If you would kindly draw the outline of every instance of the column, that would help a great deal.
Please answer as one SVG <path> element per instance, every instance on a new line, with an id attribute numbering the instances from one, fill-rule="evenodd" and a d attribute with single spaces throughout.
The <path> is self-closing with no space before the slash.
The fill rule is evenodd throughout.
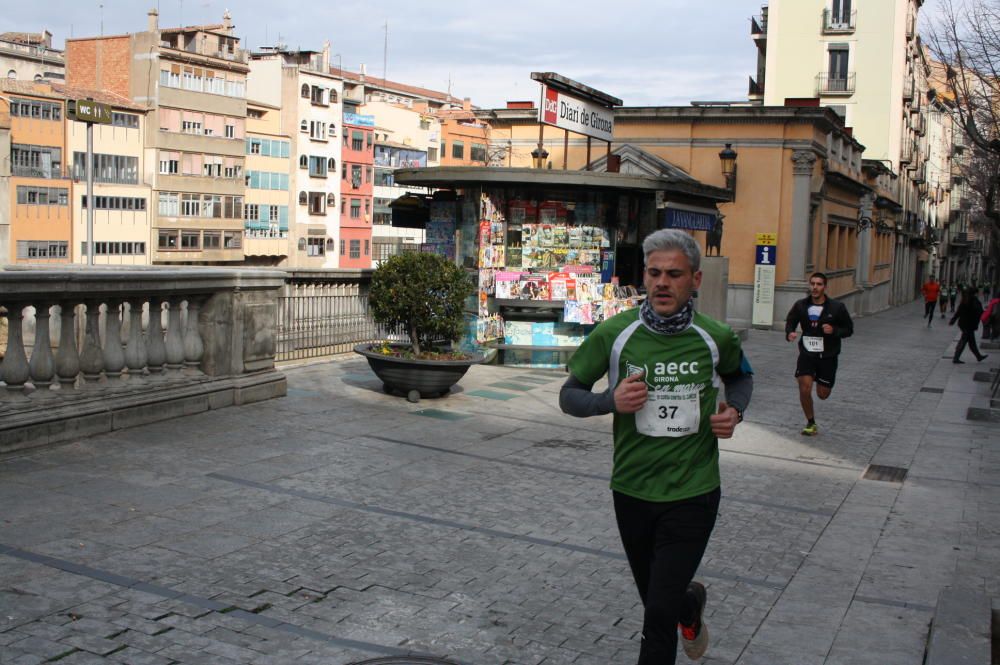
<path id="1" fill-rule="evenodd" d="M 166 353 L 166 368 L 173 373 L 182 370 L 184 366 L 185 357 L 181 325 L 181 300 L 177 298 L 171 298 L 168 304 L 168 323 L 165 341 Z"/>
<path id="2" fill-rule="evenodd" d="M 138 298 L 128 301 L 129 322 L 128 339 L 125 351 L 125 362 L 128 369 L 127 377 L 130 383 L 141 380 L 147 359 L 146 346 L 142 336 L 142 319 L 144 299 Z"/>
<path id="3" fill-rule="evenodd" d="M 199 367 L 204 353 L 204 346 L 199 329 L 200 297 L 190 297 L 187 301 L 187 318 L 183 341 L 185 369 L 189 374 L 201 374 Z"/>
<path id="4" fill-rule="evenodd" d="M 125 364 L 125 360 L 121 337 L 121 301 L 112 299 L 106 304 L 106 316 L 104 350 L 103 358 L 105 375 L 112 384 L 119 384 Z"/>
<path id="5" fill-rule="evenodd" d="M 164 342 L 162 323 L 162 299 L 155 297 L 150 299 L 147 338 L 147 363 L 150 374 L 153 378 L 162 378 L 166 356 L 166 350 Z"/>
<path id="6" fill-rule="evenodd" d="M 789 269 L 787 281 L 805 283 L 807 279 L 806 266 L 810 259 L 807 255 L 808 240 L 812 231 L 810 224 L 811 179 L 817 157 L 812 151 L 798 150 L 792 154 L 793 168 L 792 227 L 791 238 L 784 241 L 779 237 L 778 243 L 789 242 Z"/>
<path id="7" fill-rule="evenodd" d="M 35 318 L 36 324 L 35 341 L 29 365 L 29 370 L 31 381 L 37 391 L 32 395 L 40 398 L 52 396 L 50 389 L 55 373 L 55 360 L 51 349 L 49 304 L 45 301 L 36 306 Z"/>
<path id="8" fill-rule="evenodd" d="M 29 377 L 29 366 L 23 344 L 22 327 L 24 305 L 20 303 L 11 303 L 7 305 L 8 336 L 4 359 L 2 365 L 2 377 L 6 384 L 6 399 L 13 402 L 27 401 L 27 398 L 24 393 L 26 383 Z"/>
<path id="9" fill-rule="evenodd" d="M 75 303 L 63 300 L 60 304 L 60 340 L 56 358 L 56 371 L 59 378 L 60 390 L 65 391 L 74 389 L 77 378 L 80 372 L 80 361 L 76 342 Z"/>
<path id="10" fill-rule="evenodd" d="M 104 365 L 103 351 L 101 344 L 99 327 L 100 301 L 88 301 L 86 305 L 86 327 L 83 348 L 80 354 L 80 365 L 87 387 L 95 387 L 99 383 Z"/>

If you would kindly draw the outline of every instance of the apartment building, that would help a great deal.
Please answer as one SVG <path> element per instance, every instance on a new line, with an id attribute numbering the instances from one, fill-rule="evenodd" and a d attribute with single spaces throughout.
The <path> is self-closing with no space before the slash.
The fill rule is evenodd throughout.
<path id="1" fill-rule="evenodd" d="M 7 251 L 2 258 L 3 263 L 69 263 L 71 259 L 72 225 L 71 198 L 74 192 L 71 170 L 67 162 L 66 135 L 66 99 L 61 93 L 54 91 L 49 83 L 0 79 L 0 91 L 9 103 L 10 117 L 10 159 L 8 236 Z"/>
<path id="2" fill-rule="evenodd" d="M 345 98 L 341 149 L 342 153 L 339 260 L 339 268 L 370 268 L 372 264 L 371 244 L 372 240 L 372 220 L 374 201 L 374 145 L 375 123 L 374 116 L 360 113 L 360 105 Z"/>
<path id="3" fill-rule="evenodd" d="M 40 33 L 14 32 L 0 33 L 0 74 L 9 80 L 62 82 L 65 78 L 65 64 L 63 51 L 52 48 L 52 34 L 45 29 Z"/>
<path id="4" fill-rule="evenodd" d="M 490 138 L 489 125 L 479 120 L 471 106 L 466 99 L 464 108 L 454 109 L 439 109 L 434 113 L 441 124 L 441 166 L 488 166 Z"/>
<path id="5" fill-rule="evenodd" d="M 376 122 L 374 164 L 374 208 L 372 237 L 373 261 L 377 263 L 407 248 L 415 247 L 424 241 L 424 231 L 420 229 L 403 228 L 391 226 L 392 217 L 391 202 L 407 194 L 429 194 L 427 188 L 396 185 L 394 178 L 395 169 L 439 165 L 440 121 L 422 104 L 405 105 L 393 102 L 373 101 L 362 106 L 363 113 L 374 116 Z"/>
<path id="6" fill-rule="evenodd" d="M 751 35 L 758 49 L 757 71 L 750 81 L 750 98 L 767 106 L 780 106 L 797 99 L 814 99 L 836 111 L 866 148 L 865 159 L 885 161 L 899 177 L 901 220 L 897 228 L 892 295 L 893 303 L 912 300 L 926 274 L 932 270 L 933 233 L 929 227 L 927 198 L 929 190 L 919 186 L 926 181 L 926 103 L 928 63 L 916 31 L 917 19 L 923 0 L 886 0 L 882 2 L 854 2 L 850 0 L 771 0 L 759 16 L 751 18 Z"/>
<path id="7" fill-rule="evenodd" d="M 114 36 L 71 39 L 66 44 L 67 84 L 113 92 L 150 108 L 146 121 L 144 179 L 151 184 L 156 205 L 153 217 L 153 262 L 160 264 L 228 264 L 244 262 L 244 182 L 247 56 L 239 44 L 230 15 L 226 13 L 221 24 L 160 29 L 157 10 L 148 12 L 147 31 Z"/>
<path id="8" fill-rule="evenodd" d="M 244 251 L 247 265 L 288 266 L 294 245 L 290 235 L 290 212 L 294 212 L 291 190 L 291 137 L 283 129 L 281 108 L 260 102 L 248 100 L 247 119 L 247 134 L 245 146 L 246 186 L 245 202 Z"/>
<path id="9" fill-rule="evenodd" d="M 111 92 L 88 90 L 61 84 L 53 84 L 53 89 L 69 100 L 91 99 L 112 107 L 112 120 L 110 124 L 93 124 L 94 173 L 93 177 L 94 211 L 93 238 L 95 265 L 150 265 L 152 255 L 152 189 L 143 176 L 146 171 L 145 128 L 147 108 Z M 71 258 L 74 263 L 87 263 L 88 254 L 86 242 L 89 204 L 86 193 L 87 124 L 69 117 L 66 123 L 66 161 L 74 183 L 71 202 L 72 228 Z"/>
<path id="10" fill-rule="evenodd" d="M 342 184 L 338 169 L 341 157 L 342 111 L 343 86 L 340 79 L 329 73 L 329 48 L 327 44 L 322 51 L 291 51 L 278 46 L 253 53 L 250 62 L 249 90 L 252 99 L 280 108 L 279 132 L 289 135 L 289 190 L 293 198 L 290 204 L 288 265 L 292 267 L 342 267 L 337 249 L 341 234 L 341 209 L 338 205 Z"/>

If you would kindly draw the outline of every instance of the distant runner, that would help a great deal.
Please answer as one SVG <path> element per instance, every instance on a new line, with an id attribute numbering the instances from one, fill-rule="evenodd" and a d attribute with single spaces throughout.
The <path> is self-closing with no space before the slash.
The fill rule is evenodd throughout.
<path id="1" fill-rule="evenodd" d="M 925 309 L 924 316 L 927 320 L 927 326 L 930 327 L 932 323 L 936 306 L 940 293 L 940 286 L 935 280 L 935 276 L 930 276 L 927 282 L 921 288 L 925 301 Z"/>
<path id="2" fill-rule="evenodd" d="M 817 397 L 824 400 L 829 397 L 835 382 L 842 339 L 853 335 L 853 322 L 845 306 L 840 301 L 827 297 L 825 293 L 827 278 L 825 274 L 818 272 L 812 274 L 809 281 L 810 296 L 797 301 L 786 316 L 786 340 L 792 342 L 799 338 L 796 328 L 801 327 L 802 335 L 798 345 L 800 351 L 795 374 L 798 382 L 800 401 L 807 423 L 801 434 L 805 436 L 814 436 L 818 434 L 813 405 L 812 390 L 815 382 Z"/>

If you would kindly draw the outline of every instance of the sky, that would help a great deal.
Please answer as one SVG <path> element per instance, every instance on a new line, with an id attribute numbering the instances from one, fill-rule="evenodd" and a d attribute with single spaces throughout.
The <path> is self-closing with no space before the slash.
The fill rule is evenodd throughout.
<path id="1" fill-rule="evenodd" d="M 364 63 L 370 75 L 438 90 L 469 98 L 480 108 L 503 107 L 508 100 L 538 100 L 539 84 L 529 78 L 532 71 L 553 71 L 622 99 L 626 105 L 678 105 L 697 101 L 746 100 L 748 77 L 756 72 L 756 49 L 750 37 L 749 17 L 760 13 L 761 0 L 564 0 L 544 2 L 525 0 L 445 2 L 438 0 L 313 0 L 145 0 L 51 0 L 28 2 L 4 1 L 0 31 L 51 32 L 55 48 L 62 48 L 65 38 L 102 35 L 112 35 L 145 30 L 147 9 L 158 5 L 161 27 L 219 23 L 227 7 L 245 49 L 281 43 L 292 49 L 321 50 L 325 40 L 331 43 L 331 64 L 355 71 Z M 388 24 L 388 58 L 384 57 Z"/>

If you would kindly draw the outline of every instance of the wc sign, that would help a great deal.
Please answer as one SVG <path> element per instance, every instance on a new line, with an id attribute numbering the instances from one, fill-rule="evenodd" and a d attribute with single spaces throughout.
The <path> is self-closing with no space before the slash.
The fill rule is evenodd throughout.
<path id="1" fill-rule="evenodd" d="M 753 326 L 770 327 L 773 323 L 773 312 L 775 288 L 776 255 L 777 251 L 776 234 L 768 233 L 757 233 L 755 239 L 755 261 L 752 322 Z"/>
<path id="2" fill-rule="evenodd" d="M 612 109 L 600 106 L 580 99 L 543 84 L 542 105 L 539 111 L 539 122 L 609 142 L 613 139 L 614 116 Z"/>

